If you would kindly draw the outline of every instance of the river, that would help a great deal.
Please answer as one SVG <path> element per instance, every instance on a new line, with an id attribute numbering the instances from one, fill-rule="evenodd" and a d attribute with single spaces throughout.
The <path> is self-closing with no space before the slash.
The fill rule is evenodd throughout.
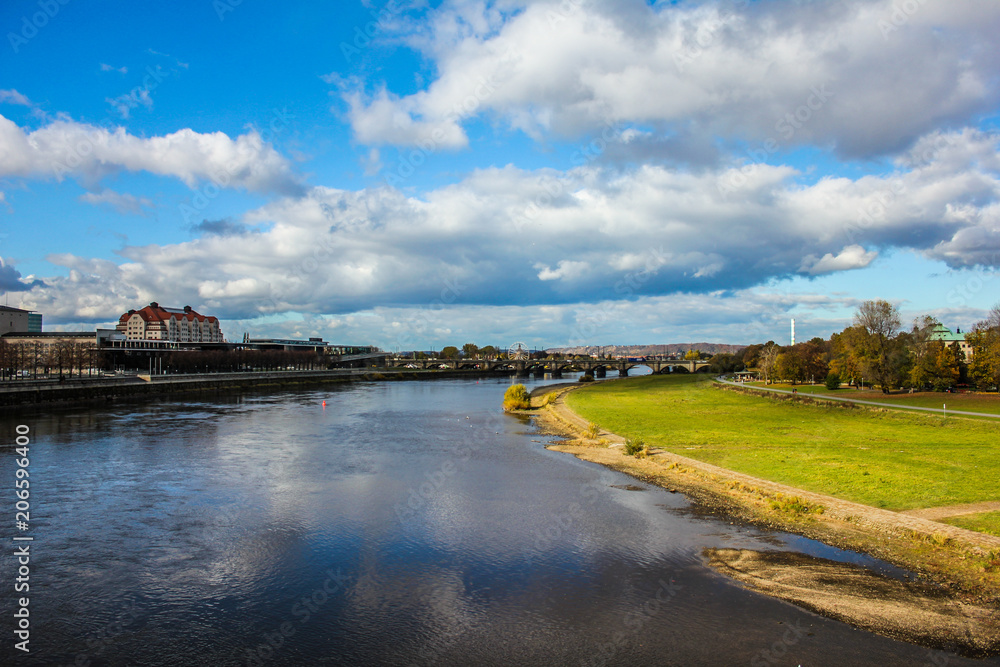
<path id="1" fill-rule="evenodd" d="M 16 425 L 30 428 L 30 542 L 13 542 L 13 501 L 7 501 L 2 561 L 3 665 L 58 665 L 999 665 L 1000 660 L 974 661 L 869 634 L 747 590 L 706 567 L 701 554 L 706 546 L 791 550 L 856 562 L 899 577 L 891 566 L 788 534 L 768 532 L 701 512 L 684 497 L 543 447 L 548 440 L 523 419 L 499 412 L 508 379 L 365 383 L 271 394 L 254 393 L 64 409 L 3 418 L 3 497 L 13 499 Z M 14 545 L 30 544 L 30 654 L 15 650 L 12 615 L 16 609 Z"/>

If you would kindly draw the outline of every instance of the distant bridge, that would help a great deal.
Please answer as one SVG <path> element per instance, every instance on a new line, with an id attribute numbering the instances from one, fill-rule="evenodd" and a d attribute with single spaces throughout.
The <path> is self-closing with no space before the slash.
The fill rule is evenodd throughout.
<path id="1" fill-rule="evenodd" d="M 520 360 L 498 359 L 494 360 L 478 359 L 412 359 L 395 357 L 385 362 L 394 366 L 415 366 L 422 369 L 431 369 L 444 368 L 458 370 L 463 369 L 491 371 L 498 370 L 513 370 L 517 377 L 550 374 L 554 377 L 560 377 L 564 371 L 590 371 L 596 377 L 605 377 L 608 371 L 617 371 L 621 377 L 627 376 L 630 369 L 640 366 L 647 366 L 655 374 L 672 372 L 676 368 L 682 368 L 693 374 L 710 365 L 708 361 L 682 360 L 650 360 L 604 359 L 535 359 Z"/>

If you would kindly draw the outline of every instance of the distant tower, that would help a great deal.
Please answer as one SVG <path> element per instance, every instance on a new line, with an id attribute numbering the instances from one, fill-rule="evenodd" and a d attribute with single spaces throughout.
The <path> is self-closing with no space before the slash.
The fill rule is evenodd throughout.
<path id="1" fill-rule="evenodd" d="M 793 317 L 791 320 L 791 343 L 790 341 L 791 346 L 795 346 L 795 321 Z"/>

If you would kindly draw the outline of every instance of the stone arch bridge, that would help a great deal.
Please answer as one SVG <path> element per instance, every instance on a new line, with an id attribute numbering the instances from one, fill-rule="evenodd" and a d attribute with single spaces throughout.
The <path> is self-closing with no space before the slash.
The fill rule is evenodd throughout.
<path id="1" fill-rule="evenodd" d="M 554 377 L 560 377 L 564 371 L 591 371 L 595 377 L 605 377 L 608 371 L 617 371 L 621 377 L 627 376 L 630 369 L 640 366 L 647 366 L 655 374 L 672 372 L 676 368 L 682 368 L 692 373 L 697 372 L 710 366 L 708 361 L 680 360 L 653 360 L 601 359 L 576 360 L 568 359 L 511 360 L 503 359 L 491 360 L 479 359 L 417 359 L 393 358 L 386 363 L 395 366 L 413 366 L 424 369 L 444 368 L 458 370 L 462 369 L 491 371 L 512 370 L 517 377 L 550 374 Z"/>

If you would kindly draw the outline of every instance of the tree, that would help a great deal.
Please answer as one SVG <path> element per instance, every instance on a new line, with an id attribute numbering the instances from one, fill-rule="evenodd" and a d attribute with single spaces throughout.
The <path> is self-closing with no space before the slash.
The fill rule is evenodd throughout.
<path id="1" fill-rule="evenodd" d="M 985 320 L 976 324 L 972 331 L 966 334 L 966 339 L 972 348 L 972 358 L 968 372 L 970 380 L 981 390 L 989 390 L 1000 387 L 1000 303 L 993 307 Z"/>
<path id="2" fill-rule="evenodd" d="M 530 402 L 530 396 L 524 384 L 513 384 L 506 390 L 503 401 L 503 409 L 507 411 L 523 409 L 528 409 L 531 407 Z"/>
<path id="3" fill-rule="evenodd" d="M 479 353 L 479 348 L 476 344 L 472 343 L 467 343 L 463 345 L 462 351 L 465 358 L 470 359 L 475 358 Z"/>
<path id="4" fill-rule="evenodd" d="M 492 345 L 488 345 L 478 350 L 481 356 L 486 359 L 492 359 L 496 358 L 497 352 L 496 348 Z"/>
<path id="5" fill-rule="evenodd" d="M 780 352 L 780 347 L 770 340 L 760 351 L 758 357 L 758 367 L 760 371 L 764 376 L 765 383 L 770 384 L 773 378 L 776 368 L 777 359 Z"/>
<path id="6" fill-rule="evenodd" d="M 777 378 L 790 381 L 793 385 L 804 380 L 805 380 L 805 363 L 799 346 L 792 346 L 781 352 L 776 356 L 774 373 Z"/>
<path id="7" fill-rule="evenodd" d="M 456 359 L 458 356 L 458 348 L 454 346 L 447 346 L 443 348 L 440 354 L 441 358 L 446 359 Z"/>
<path id="8" fill-rule="evenodd" d="M 729 373 L 743 369 L 743 365 L 740 359 L 735 355 L 727 353 L 720 353 L 713 356 L 710 360 L 710 364 L 709 368 L 711 373 L 716 374 L 720 374 Z"/>
<path id="9" fill-rule="evenodd" d="M 827 376 L 825 380 L 825 388 L 831 391 L 837 390 L 840 386 L 841 382 L 840 376 L 835 372 L 830 372 Z"/>
<path id="10" fill-rule="evenodd" d="M 737 355 L 744 368 L 753 368 L 758 366 L 760 351 L 764 348 L 764 344 L 754 344 L 742 349 Z"/>
<path id="11" fill-rule="evenodd" d="M 684 360 L 701 360 L 701 354 L 699 350 L 692 349 L 687 352 L 684 356 Z"/>
<path id="12" fill-rule="evenodd" d="M 956 358 L 953 350 L 941 341 L 930 341 L 925 347 L 924 353 L 914 365 L 910 374 L 913 386 L 918 387 L 930 386 L 934 391 L 943 391 L 955 385 L 960 380 L 960 364 Z"/>
<path id="13" fill-rule="evenodd" d="M 900 356 L 894 344 L 901 322 L 898 308 L 885 300 L 865 301 L 854 315 L 854 324 L 862 334 L 856 342 L 857 347 L 855 351 L 863 368 L 872 379 L 873 384 L 878 385 L 884 393 L 888 393 L 890 389 L 898 384 L 899 366 L 901 362 L 907 355 Z"/>

